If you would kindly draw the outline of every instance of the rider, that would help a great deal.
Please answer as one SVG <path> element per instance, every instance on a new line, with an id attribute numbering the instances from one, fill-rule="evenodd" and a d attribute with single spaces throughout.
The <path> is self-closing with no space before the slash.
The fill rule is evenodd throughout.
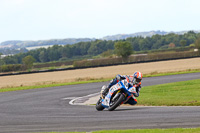
<path id="1" fill-rule="evenodd" d="M 127 80 L 129 84 L 129 88 L 128 86 L 129 90 L 127 90 L 133 94 L 133 97 L 129 98 L 127 102 L 126 100 L 124 104 L 128 103 L 129 104 L 133 105 L 137 104 L 137 99 L 133 98 L 136 97 L 140 96 L 139 95 L 139 91 L 140 93 L 141 87 L 142 74 L 141 72 L 137 72 L 137 71 L 132 75 L 134 76 L 129 76 L 125 75 L 123 76 L 118 74 L 116 77 L 117 78 L 112 79 L 110 82 L 109 86 L 103 86 L 101 92 L 101 97 L 104 99 L 108 92 L 111 87 L 117 83 L 122 80 Z"/>

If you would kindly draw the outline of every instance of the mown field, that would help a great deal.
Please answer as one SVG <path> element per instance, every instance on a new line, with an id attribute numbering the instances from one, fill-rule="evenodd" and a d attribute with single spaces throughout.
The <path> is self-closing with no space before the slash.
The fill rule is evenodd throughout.
<path id="1" fill-rule="evenodd" d="M 4 88 L 20 86 L 42 85 L 45 84 L 65 83 L 70 82 L 87 80 L 94 79 L 105 79 L 112 78 L 117 74 L 128 75 L 133 74 L 134 71 L 140 71 L 144 74 L 151 74 L 155 73 L 172 72 L 183 71 L 187 70 L 200 69 L 200 59 L 199 57 L 197 58 L 185 59 L 166 61 L 155 62 L 143 63 L 125 65 L 121 65 L 104 67 L 81 69 L 73 70 L 61 71 L 42 73 L 30 74 L 20 75 L 8 76 L 4 76 L 0 77 L 1 85 L 0 83 L 0 88 Z"/>

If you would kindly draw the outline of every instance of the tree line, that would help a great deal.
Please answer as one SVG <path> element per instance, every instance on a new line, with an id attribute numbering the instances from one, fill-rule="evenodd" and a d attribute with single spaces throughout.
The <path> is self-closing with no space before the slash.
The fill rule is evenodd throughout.
<path id="1" fill-rule="evenodd" d="M 9 64 L 23 64 L 23 59 L 28 56 L 32 56 L 35 62 L 43 62 L 62 61 L 72 59 L 76 57 L 78 58 L 86 56 L 90 57 L 98 55 L 103 53 L 104 54 L 108 53 L 106 54 L 112 53 L 116 46 L 114 45 L 118 42 L 126 42 L 130 43 L 131 47 L 126 47 L 129 49 L 131 48 L 132 51 L 144 51 L 148 50 L 165 49 L 179 47 L 183 47 L 188 46 L 195 43 L 196 39 L 200 37 L 200 33 L 196 33 L 192 31 L 190 31 L 182 35 L 180 35 L 172 33 L 165 35 L 154 35 L 151 37 L 132 37 L 122 40 L 111 41 L 110 39 L 109 41 L 103 40 L 98 40 L 85 42 L 81 42 L 74 44 L 70 45 L 68 44 L 63 46 L 61 45 L 54 45 L 53 47 L 45 48 L 41 48 L 34 50 L 29 51 L 25 53 L 20 53 L 12 56 L 8 56 L 2 59 L 0 59 L 0 65 Z"/>

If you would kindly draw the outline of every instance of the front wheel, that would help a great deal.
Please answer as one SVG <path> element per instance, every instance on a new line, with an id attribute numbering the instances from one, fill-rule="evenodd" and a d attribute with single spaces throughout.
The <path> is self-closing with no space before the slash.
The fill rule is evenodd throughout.
<path id="1" fill-rule="evenodd" d="M 118 107 L 122 102 L 125 98 L 124 94 L 121 94 L 120 92 L 120 96 L 112 103 L 108 109 L 110 111 L 112 111 Z"/>
<path id="2" fill-rule="evenodd" d="M 102 105 L 102 98 L 100 98 L 96 104 L 96 108 L 98 111 L 102 111 L 104 108 Z"/>

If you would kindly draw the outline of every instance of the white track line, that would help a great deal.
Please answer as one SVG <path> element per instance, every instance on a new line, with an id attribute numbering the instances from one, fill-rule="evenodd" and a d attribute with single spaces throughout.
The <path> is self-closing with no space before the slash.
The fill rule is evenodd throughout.
<path id="1" fill-rule="evenodd" d="M 68 98 L 63 98 L 63 100 L 69 100 L 77 98 L 78 97 L 66 97 Z"/>
<path id="2" fill-rule="evenodd" d="M 81 97 L 71 97 L 63 98 L 64 100 L 71 99 L 73 99 L 68 103 L 71 105 L 87 105 L 83 103 L 75 103 L 76 100 L 83 98 L 95 96 L 101 94 L 99 92 L 97 93 L 91 94 Z M 160 107 L 173 107 L 175 108 L 180 107 L 178 108 L 186 107 L 190 107 L 188 108 L 195 107 L 200 108 L 200 106 L 136 106 L 138 105 L 134 106 L 135 107 L 144 108 L 155 107 L 159 108 Z M 132 106 L 125 106 L 128 107 L 134 107 Z"/>
<path id="3" fill-rule="evenodd" d="M 99 94 L 99 91 L 98 93 L 90 94 L 86 96 L 80 97 L 74 97 L 74 99 L 73 99 L 68 103 L 71 105 L 86 105 L 83 103 L 75 103 L 76 100 L 84 98 L 89 97 L 95 96 Z M 70 99 L 68 98 L 62 98 L 65 99 Z"/>

